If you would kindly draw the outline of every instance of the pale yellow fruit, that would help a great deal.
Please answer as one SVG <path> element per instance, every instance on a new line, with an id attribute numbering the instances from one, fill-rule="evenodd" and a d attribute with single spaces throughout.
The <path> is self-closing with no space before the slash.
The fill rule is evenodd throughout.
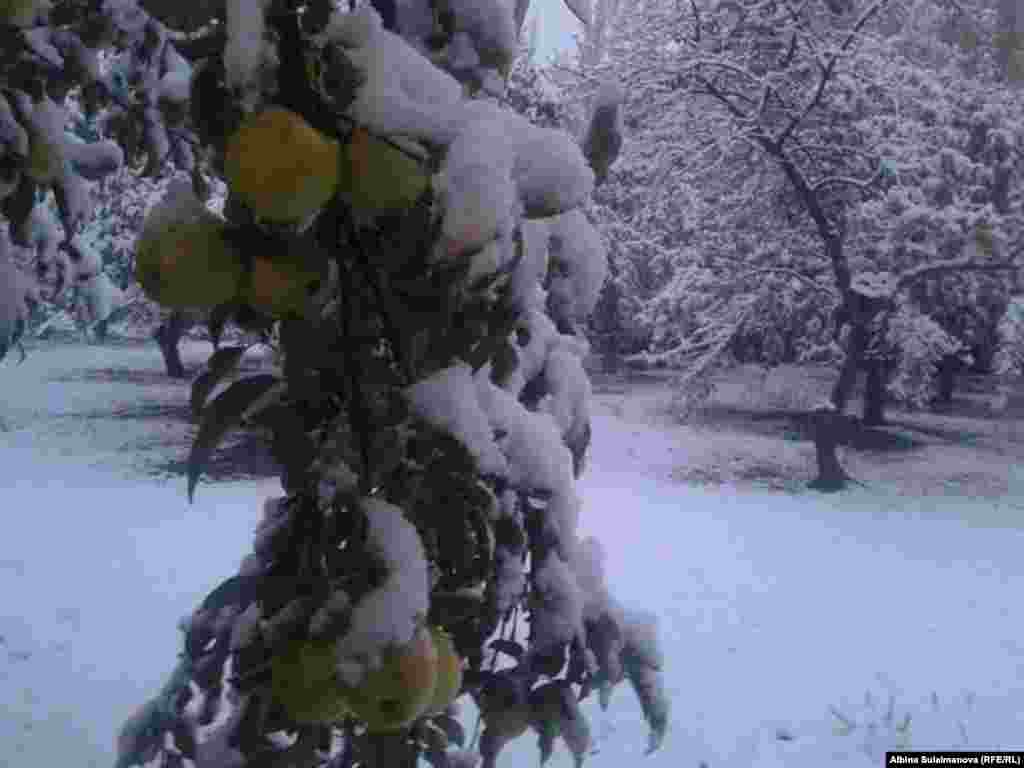
<path id="1" fill-rule="evenodd" d="M 463 659 L 458 656 L 451 636 L 440 627 L 433 627 L 431 631 L 438 658 L 438 664 L 437 681 L 432 699 L 426 711 L 429 715 L 443 713 L 459 694 L 461 689 L 463 677 Z"/>
<path id="2" fill-rule="evenodd" d="M 427 711 L 433 697 L 437 681 L 438 655 L 430 632 L 422 627 L 409 644 L 387 651 L 379 668 L 368 671 L 359 686 L 349 691 L 347 696 L 352 713 L 366 724 L 368 730 L 375 732 L 397 730 L 407 726 Z"/>
<path id="3" fill-rule="evenodd" d="M 422 163 L 401 149 L 384 140 L 371 135 L 365 129 L 357 127 L 340 154 L 338 185 L 339 197 L 361 216 L 371 219 L 382 215 L 400 213 L 410 208 L 423 193 L 429 183 L 429 176 Z"/>
<path id="4" fill-rule="evenodd" d="M 223 238 L 224 225 L 216 216 L 210 214 L 154 230 L 143 230 L 136 243 L 135 262 L 135 276 L 146 295 L 163 306 L 170 308 L 208 308 L 230 301 L 237 293 L 243 274 L 243 268 L 239 255 Z"/>
<path id="5" fill-rule="evenodd" d="M 336 677 L 335 645 L 331 642 L 307 642 L 294 642 L 274 657 L 271 667 L 271 688 L 272 696 L 296 723 L 332 723 L 342 720 L 350 711 L 341 685 Z"/>
<path id="6" fill-rule="evenodd" d="M 232 192 L 259 217 L 273 222 L 286 223 L 304 220 L 327 204 L 333 196 L 338 180 L 339 146 L 337 141 L 320 133 L 294 112 L 278 107 L 269 107 L 246 119 L 228 141 L 224 165 L 226 179 Z"/>

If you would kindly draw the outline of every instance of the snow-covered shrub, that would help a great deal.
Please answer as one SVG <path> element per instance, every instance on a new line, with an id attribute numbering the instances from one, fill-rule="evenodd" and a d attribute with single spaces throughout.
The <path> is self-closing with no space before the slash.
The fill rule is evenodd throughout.
<path id="1" fill-rule="evenodd" d="M 995 367 L 997 373 L 1024 375 L 1024 302 L 1019 297 L 1010 302 L 1004 315 L 999 325 L 999 336 L 1000 344 L 997 354 Z"/>
<path id="2" fill-rule="evenodd" d="M 945 356 L 964 354 L 963 345 L 944 331 L 936 321 L 908 303 L 903 303 L 890 318 L 886 341 L 900 351 L 894 376 L 889 384 L 889 392 L 896 399 L 915 407 L 924 407 L 935 396 L 935 375 L 938 364 Z"/>

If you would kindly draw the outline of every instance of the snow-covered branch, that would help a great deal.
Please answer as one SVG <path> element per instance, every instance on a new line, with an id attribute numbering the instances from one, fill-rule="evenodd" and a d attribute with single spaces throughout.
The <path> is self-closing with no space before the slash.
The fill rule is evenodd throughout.
<path id="1" fill-rule="evenodd" d="M 837 65 L 842 55 L 848 50 L 863 28 L 886 4 L 889 0 L 878 0 L 866 10 L 852 27 L 839 47 L 828 58 L 827 62 L 821 66 L 821 73 L 813 95 L 808 103 L 800 113 L 792 118 L 790 122 L 778 137 L 777 142 L 780 146 L 788 139 L 797 127 L 816 107 L 820 105 L 827 85 L 832 80 Z"/>
<path id="2" fill-rule="evenodd" d="M 879 171 L 871 177 L 865 180 L 855 178 L 847 176 L 832 176 L 826 177 L 812 184 L 810 188 L 813 192 L 817 192 L 826 187 L 831 186 L 842 185 L 851 186 L 862 191 L 868 190 L 883 178 L 882 172 Z"/>
<path id="3" fill-rule="evenodd" d="M 744 272 L 741 277 L 747 279 L 752 279 L 764 274 L 775 274 L 784 275 L 799 281 L 816 292 L 824 294 L 828 296 L 835 301 L 839 302 L 839 296 L 834 290 L 793 269 L 782 267 L 764 267 Z"/>
<path id="4" fill-rule="evenodd" d="M 902 290 L 918 280 L 934 275 L 949 272 L 984 272 L 1015 271 L 1020 270 L 1022 265 L 1016 261 L 996 262 L 978 262 L 969 257 L 942 261 L 918 266 L 901 272 L 897 278 L 897 290 Z"/>

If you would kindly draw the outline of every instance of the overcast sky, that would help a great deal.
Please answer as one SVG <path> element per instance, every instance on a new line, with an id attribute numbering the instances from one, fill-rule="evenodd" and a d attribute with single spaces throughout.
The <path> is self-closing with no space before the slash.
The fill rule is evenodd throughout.
<path id="1" fill-rule="evenodd" d="M 532 0 L 529 16 L 538 16 L 538 63 L 545 63 L 558 50 L 572 49 L 575 44 L 574 37 L 580 30 L 580 24 L 565 6 L 563 0 Z"/>

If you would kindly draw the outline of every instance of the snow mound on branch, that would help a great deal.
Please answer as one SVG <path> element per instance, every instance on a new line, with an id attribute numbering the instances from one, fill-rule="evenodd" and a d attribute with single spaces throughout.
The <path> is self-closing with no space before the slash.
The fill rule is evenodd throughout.
<path id="1" fill-rule="evenodd" d="M 567 275 L 555 278 L 549 290 L 557 295 L 566 302 L 577 319 L 583 319 L 593 311 L 607 275 L 607 256 L 603 240 L 599 232 L 580 210 L 574 210 L 554 219 L 551 225 L 552 255 L 567 271 Z"/>
<path id="2" fill-rule="evenodd" d="M 600 541 L 592 536 L 578 542 L 570 557 L 570 563 L 577 582 L 586 599 L 583 611 L 583 617 L 588 620 L 598 620 L 602 614 L 609 613 L 621 624 L 625 615 L 623 610 L 608 588 L 605 572 L 606 553 Z"/>
<path id="3" fill-rule="evenodd" d="M 472 284 L 477 279 L 493 274 L 513 261 L 516 253 L 516 243 L 513 236 L 500 236 L 489 243 L 472 255 L 470 269 L 465 279 L 467 283 Z"/>
<path id="4" fill-rule="evenodd" d="M 581 357 L 576 351 L 563 344 L 558 344 L 551 349 L 544 370 L 545 377 L 549 392 L 543 404 L 544 410 L 549 413 L 565 435 L 573 429 L 590 422 L 589 404 L 592 393 L 592 388 L 588 377 L 583 367 Z"/>
<path id="5" fill-rule="evenodd" d="M 541 286 L 548 269 L 550 227 L 545 220 L 523 220 L 521 224 L 521 235 L 523 239 L 523 258 L 512 273 L 510 284 L 511 300 L 514 306 L 522 310 L 544 308 L 547 294 Z"/>
<path id="6" fill-rule="evenodd" d="M 476 374 L 479 400 L 493 427 L 505 433 L 497 442 L 509 465 L 509 480 L 513 485 L 525 489 L 553 492 L 570 487 L 573 480 L 571 456 L 554 421 L 549 414 L 530 412 L 515 397 L 493 385 L 485 374 L 486 368 Z"/>
<path id="7" fill-rule="evenodd" d="M 322 36 L 323 40 L 341 45 L 352 63 L 366 77 L 347 113 L 374 132 L 386 134 L 402 134 L 446 145 L 453 136 L 450 111 L 462 99 L 462 88 L 454 78 L 437 68 L 424 56 L 397 35 L 383 28 L 379 14 L 367 5 L 351 13 L 335 12 Z"/>
<path id="8" fill-rule="evenodd" d="M 405 645 L 411 641 L 427 615 L 429 607 L 429 585 L 428 566 L 423 546 L 416 528 L 406 519 L 401 509 L 380 499 L 364 498 L 360 503 L 369 524 L 368 548 L 384 565 L 388 573 L 385 582 L 361 598 L 354 606 L 348 631 L 339 640 L 336 648 L 340 673 L 349 685 L 357 685 L 366 666 L 379 667 L 382 651 L 389 647 Z"/>
<path id="9" fill-rule="evenodd" d="M 560 335 L 551 319 L 540 308 L 528 310 L 521 319 L 520 327 L 529 337 L 527 343 L 518 347 L 519 365 L 509 383 L 509 391 L 518 396 L 523 387 L 544 369 L 552 343 Z"/>
<path id="10" fill-rule="evenodd" d="M 508 473 L 508 465 L 494 440 L 491 428 L 477 398 L 477 387 L 471 367 L 463 363 L 444 369 L 410 387 L 405 393 L 414 412 L 434 427 L 447 432 L 458 439 L 476 460 L 482 471 L 503 476 Z"/>
<path id="11" fill-rule="evenodd" d="M 158 98 L 167 101 L 178 104 L 186 102 L 190 97 L 191 67 L 170 71 L 163 75 L 159 83 Z"/>
<path id="12" fill-rule="evenodd" d="M 98 180 L 122 167 L 124 163 L 124 153 L 120 146 L 113 140 L 103 140 L 89 143 L 69 138 L 65 145 L 66 155 L 70 161 L 72 168 L 85 179 L 91 181 Z"/>
<path id="13" fill-rule="evenodd" d="M 567 132 L 531 126 L 529 130 L 523 132 L 513 174 L 524 206 L 529 215 L 550 216 L 562 213 L 583 204 L 593 191 L 596 176 L 585 159 L 579 146 Z"/>
<path id="14" fill-rule="evenodd" d="M 534 572 L 534 584 L 536 592 L 534 597 L 531 644 L 534 649 L 542 652 L 547 649 L 571 641 L 582 634 L 585 597 L 570 567 L 552 550 Z"/>
<path id="15" fill-rule="evenodd" d="M 499 119 L 484 119 L 475 122 L 460 134 L 449 147 L 437 184 L 445 209 L 440 248 L 448 258 L 481 247 L 495 238 L 509 235 L 514 227 L 517 203 L 517 193 L 511 174 L 514 161 L 513 149 L 507 140 L 506 123 Z"/>
<path id="16" fill-rule="evenodd" d="M 862 272 L 855 276 L 851 284 L 851 290 L 861 295 L 871 298 L 887 298 L 892 296 L 897 288 L 898 282 L 896 276 L 889 272 Z"/>
<path id="17" fill-rule="evenodd" d="M 265 14 L 271 0 L 230 0 L 227 5 L 227 40 L 225 45 L 224 62 L 227 86 L 241 92 L 249 108 L 255 107 L 264 73 L 276 65 L 276 50 L 266 39 L 266 23 Z"/>
<path id="18" fill-rule="evenodd" d="M 102 10 L 105 16 L 110 20 L 114 27 L 121 35 L 124 40 L 135 41 L 142 32 L 148 20 L 148 16 L 135 0 L 103 0 Z"/>
<path id="19" fill-rule="evenodd" d="M 447 0 L 444 4 L 452 14 L 456 34 L 462 33 L 467 37 L 481 65 L 486 68 L 499 69 L 509 66 L 517 50 L 517 34 L 514 21 L 513 4 L 502 0 Z"/>
<path id="20" fill-rule="evenodd" d="M 64 68 L 64 60 L 59 51 L 51 43 L 51 33 L 48 27 L 37 27 L 37 28 L 24 31 L 22 35 L 32 52 L 56 68 Z"/>

